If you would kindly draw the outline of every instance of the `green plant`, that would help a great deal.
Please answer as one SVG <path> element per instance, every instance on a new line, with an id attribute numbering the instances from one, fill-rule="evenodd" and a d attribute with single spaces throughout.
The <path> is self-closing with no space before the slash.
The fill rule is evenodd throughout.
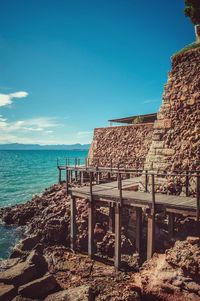
<path id="1" fill-rule="evenodd" d="M 143 122 L 144 118 L 139 116 L 135 118 L 134 118 L 132 123 L 134 124 L 138 124 Z"/>
<path id="2" fill-rule="evenodd" d="M 190 18 L 193 24 L 195 25 L 200 24 L 200 0 L 185 0 L 185 15 Z"/>

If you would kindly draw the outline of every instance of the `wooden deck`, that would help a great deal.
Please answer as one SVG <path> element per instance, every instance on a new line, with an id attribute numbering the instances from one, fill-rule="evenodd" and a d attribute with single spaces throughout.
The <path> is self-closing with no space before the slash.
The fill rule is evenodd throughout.
<path id="1" fill-rule="evenodd" d="M 57 166 L 59 173 L 59 183 L 62 179 L 62 170 L 65 174 L 67 193 L 71 195 L 71 248 L 75 250 L 76 233 L 77 229 L 76 222 L 76 202 L 77 198 L 81 198 L 88 199 L 88 254 L 92 257 L 95 251 L 94 240 L 94 231 L 96 211 L 96 202 L 100 201 L 109 207 L 109 221 L 111 221 L 111 226 L 112 230 L 115 234 L 115 248 L 114 263 L 116 268 L 119 269 L 121 262 L 121 226 L 122 210 L 124 206 L 134 207 L 136 214 L 136 251 L 141 254 L 143 215 L 143 210 L 145 210 L 147 222 L 147 259 L 151 258 L 155 250 L 155 233 L 156 213 L 162 211 L 166 212 L 168 216 L 169 235 L 172 236 L 174 229 L 174 221 L 177 214 L 194 217 L 199 221 L 200 207 L 200 179 L 199 172 L 187 171 L 178 175 L 185 178 L 185 186 L 186 196 L 178 196 L 156 193 L 156 184 L 157 176 L 165 177 L 167 174 L 157 174 L 142 170 L 125 169 L 118 166 L 113 168 L 112 163 L 110 167 L 105 167 L 82 165 L 74 166 L 68 165 L 64 166 L 60 165 Z M 189 197 L 189 180 L 192 176 L 196 178 L 196 197 Z M 135 188 L 140 184 L 143 186 L 145 192 L 139 191 Z M 70 184 L 74 181 L 81 186 L 71 188 Z"/>
<path id="2" fill-rule="evenodd" d="M 181 196 L 177 196 L 155 193 L 155 203 L 158 208 L 161 209 L 172 212 L 178 213 L 179 210 L 181 214 L 187 213 L 187 215 L 196 216 L 196 198 L 190 197 Z M 142 180 L 138 177 L 132 179 L 122 180 L 122 199 L 123 205 L 126 205 L 136 207 L 142 207 L 151 208 L 152 204 L 152 197 L 151 193 L 127 190 L 136 185 Z M 118 182 L 114 181 L 106 184 L 93 185 L 92 191 L 93 201 L 104 201 L 110 203 L 119 203 L 120 199 L 118 186 Z M 86 198 L 90 198 L 90 186 L 83 186 L 85 187 L 75 188 L 71 189 L 71 194 L 75 197 Z"/>

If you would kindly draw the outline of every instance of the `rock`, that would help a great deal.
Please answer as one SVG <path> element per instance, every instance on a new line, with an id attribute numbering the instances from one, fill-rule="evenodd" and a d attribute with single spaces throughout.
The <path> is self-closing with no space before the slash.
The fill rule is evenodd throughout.
<path id="1" fill-rule="evenodd" d="M 48 268 L 48 265 L 43 255 L 38 253 L 36 250 L 33 250 L 29 255 L 26 260 L 26 262 L 31 263 L 29 264 L 34 264 L 36 266 L 37 272 L 37 273 L 39 277 L 43 275 L 47 272 Z"/>
<path id="2" fill-rule="evenodd" d="M 188 242 L 193 245 L 196 244 L 200 243 L 200 237 L 190 236 L 188 236 L 187 239 Z"/>
<path id="3" fill-rule="evenodd" d="M 17 296 L 11 301 L 41 301 L 38 299 L 36 299 L 24 298 L 18 295 L 19 296 Z"/>
<path id="4" fill-rule="evenodd" d="M 18 291 L 21 297 L 36 299 L 39 298 L 43 298 L 49 294 L 55 292 L 59 289 L 59 286 L 55 279 L 52 275 L 46 275 L 41 278 L 39 278 L 26 284 L 19 287 Z"/>
<path id="5" fill-rule="evenodd" d="M 28 282 L 36 278 L 37 276 L 37 270 L 34 264 L 32 264 L 25 262 L 21 262 L 23 263 L 19 263 L 11 268 L 5 271 L 0 273 L 0 281 L 7 284 L 12 284 L 18 286 Z"/>
<path id="6" fill-rule="evenodd" d="M 15 245 L 11 253 L 10 258 L 12 259 L 20 257 L 25 257 L 27 254 L 27 252 L 21 250 L 18 246 L 17 244 L 16 247 Z"/>
<path id="7" fill-rule="evenodd" d="M 0 271 L 3 271 L 9 269 L 17 264 L 21 261 L 21 258 L 14 258 L 12 259 L 0 260 Z"/>
<path id="8" fill-rule="evenodd" d="M 200 290 L 200 285 L 195 282 L 191 281 L 193 282 L 190 282 L 186 283 L 185 289 L 186 287 L 188 291 L 191 292 L 198 293 Z"/>
<path id="9" fill-rule="evenodd" d="M 12 285 L 8 285 L 1 283 L 0 284 L 0 301 L 9 301 L 13 299 L 17 294 L 17 289 Z"/>
<path id="10" fill-rule="evenodd" d="M 31 250 L 39 243 L 40 239 L 38 235 L 32 235 L 34 236 L 30 236 L 23 240 L 18 244 L 17 245 L 18 249 L 21 249 L 23 251 L 29 251 Z"/>
<path id="11" fill-rule="evenodd" d="M 67 290 L 61 291 L 50 295 L 43 301 L 91 301 L 95 300 L 90 287 L 86 285 L 82 285 L 75 288 L 71 288 Z"/>

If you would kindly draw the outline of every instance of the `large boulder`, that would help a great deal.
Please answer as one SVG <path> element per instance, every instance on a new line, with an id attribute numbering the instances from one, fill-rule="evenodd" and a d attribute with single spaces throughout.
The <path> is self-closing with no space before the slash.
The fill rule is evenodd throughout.
<path id="1" fill-rule="evenodd" d="M 89 286 L 85 285 L 83 285 L 78 287 L 69 289 L 52 294 L 47 297 L 44 301 L 91 301 L 95 300 L 93 295 Z"/>
<path id="2" fill-rule="evenodd" d="M 22 261 L 21 258 L 12 258 L 14 259 L 10 259 L 0 260 L 0 271 L 3 271 L 9 269 L 17 264 L 21 261 Z"/>
<path id="3" fill-rule="evenodd" d="M 0 282 L 2 282 L 6 284 L 12 284 L 18 286 L 33 280 L 33 279 L 37 278 L 37 270 L 35 265 L 28 262 L 21 262 L 23 263 L 19 263 L 11 268 L 5 271 L 0 273 Z"/>
<path id="4" fill-rule="evenodd" d="M 38 298 L 43 298 L 49 294 L 50 294 L 59 290 L 60 288 L 57 282 L 53 276 L 51 275 L 46 275 L 41 278 L 39 278 L 26 284 L 19 287 L 18 292 L 20 296 L 27 298 L 37 299 Z"/>
<path id="5" fill-rule="evenodd" d="M 0 301 L 9 301 L 13 299 L 17 294 L 17 289 L 12 285 L 7 285 L 3 283 L 0 283 Z"/>

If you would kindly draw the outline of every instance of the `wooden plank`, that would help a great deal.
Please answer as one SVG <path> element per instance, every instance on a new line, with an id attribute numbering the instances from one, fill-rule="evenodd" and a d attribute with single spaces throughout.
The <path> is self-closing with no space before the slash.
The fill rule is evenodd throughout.
<path id="1" fill-rule="evenodd" d="M 115 250 L 114 263 L 115 267 L 117 270 L 120 269 L 121 261 L 121 207 L 118 203 L 115 207 Z"/>
<path id="2" fill-rule="evenodd" d="M 141 253 L 141 249 L 142 233 L 142 209 L 140 208 L 136 208 L 136 253 L 137 251 L 140 256 Z"/>
<path id="3" fill-rule="evenodd" d="M 94 201 L 91 201 L 90 199 L 88 206 L 88 254 L 92 259 L 94 255 L 94 229 L 95 219 L 95 215 L 94 211 L 95 211 Z"/>
<path id="4" fill-rule="evenodd" d="M 109 229 L 113 234 L 115 230 L 115 210 L 113 206 L 113 204 L 109 204 Z"/>
<path id="5" fill-rule="evenodd" d="M 147 260 L 149 260 L 153 255 L 155 248 L 155 214 L 149 214 L 148 217 L 147 234 Z"/>
<path id="6" fill-rule="evenodd" d="M 75 243 L 77 231 L 76 220 L 76 213 L 77 215 L 76 206 L 76 199 L 73 197 L 71 197 L 71 201 L 70 205 L 71 203 L 70 214 L 71 215 L 70 222 L 71 227 L 70 240 L 70 245 L 72 250 L 75 250 Z"/>

